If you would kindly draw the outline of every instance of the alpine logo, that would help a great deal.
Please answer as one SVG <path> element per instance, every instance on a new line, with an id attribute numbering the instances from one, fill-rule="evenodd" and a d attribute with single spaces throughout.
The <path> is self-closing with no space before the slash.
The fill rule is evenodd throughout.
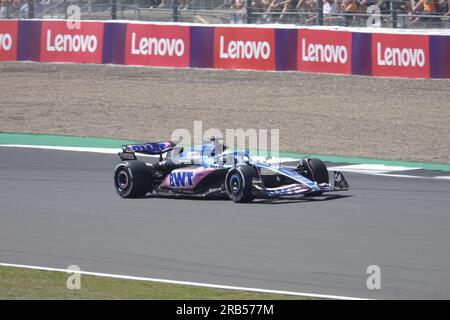
<path id="1" fill-rule="evenodd" d="M 183 187 L 192 186 L 193 184 L 193 179 L 194 173 L 190 171 L 176 171 L 169 174 L 169 182 L 171 187 Z"/>
<path id="2" fill-rule="evenodd" d="M 392 66 L 415 67 L 424 67 L 426 60 L 426 56 L 424 50 L 419 48 L 409 48 L 383 47 L 381 42 L 377 42 L 377 64 L 380 66 Z"/>
<path id="3" fill-rule="evenodd" d="M 96 35 L 83 35 L 75 34 L 77 35 L 63 34 L 56 34 L 53 38 L 51 30 L 47 30 L 46 45 L 47 51 L 52 52 L 88 52 L 92 53 L 96 52 L 98 45 L 98 41 Z"/>
<path id="4" fill-rule="evenodd" d="M 156 37 L 143 37 L 137 40 L 137 36 L 134 31 L 131 35 L 131 55 L 141 55 L 170 56 L 170 57 L 175 55 L 179 57 L 183 56 L 185 52 L 185 42 L 181 39 L 158 38 Z"/>
<path id="5" fill-rule="evenodd" d="M 10 51 L 12 47 L 13 42 L 12 37 L 11 35 L 7 33 L 3 34 L 0 33 L 0 51 Z"/>
<path id="6" fill-rule="evenodd" d="M 343 45 L 333 45 L 327 44 L 325 45 L 321 44 L 307 43 L 306 39 L 302 38 L 302 61 L 309 62 L 318 62 L 335 63 L 346 64 L 348 60 L 348 53 L 347 48 Z"/>
<path id="7" fill-rule="evenodd" d="M 227 43 L 224 36 L 220 36 L 220 58 L 223 59 L 258 59 L 269 60 L 271 52 L 271 48 L 269 42 L 265 41 L 245 41 L 239 40 L 235 41 L 231 40 Z"/>

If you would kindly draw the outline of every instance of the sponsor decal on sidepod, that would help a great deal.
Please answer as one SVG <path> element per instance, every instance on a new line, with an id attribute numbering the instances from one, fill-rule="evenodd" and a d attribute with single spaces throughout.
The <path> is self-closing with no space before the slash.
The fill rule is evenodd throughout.
<path id="1" fill-rule="evenodd" d="M 182 189 L 191 190 L 195 188 L 201 181 L 211 173 L 215 171 L 215 168 L 210 168 L 196 167 L 198 168 L 186 169 L 177 169 L 172 171 L 163 181 L 161 185 L 163 188 Z"/>
<path id="2" fill-rule="evenodd" d="M 169 174 L 170 186 L 173 187 L 179 187 L 192 186 L 193 184 L 193 179 L 194 172 L 190 171 L 176 171 Z"/>

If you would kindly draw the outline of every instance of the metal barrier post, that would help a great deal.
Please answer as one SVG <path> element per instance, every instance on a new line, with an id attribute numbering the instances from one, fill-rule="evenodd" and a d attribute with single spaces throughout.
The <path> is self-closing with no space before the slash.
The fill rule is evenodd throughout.
<path id="1" fill-rule="evenodd" d="M 67 13 L 68 9 L 68 5 L 67 0 L 64 0 L 63 2 L 64 14 L 66 21 L 68 18 L 68 11 Z"/>
<path id="2" fill-rule="evenodd" d="M 252 0 L 246 0 L 246 14 L 247 18 L 246 20 L 248 24 L 250 24 L 254 22 L 253 12 L 252 11 Z"/>
<path id="3" fill-rule="evenodd" d="M 117 18 L 117 0 L 112 0 L 111 9 L 111 18 L 112 20 L 116 20 Z"/>
<path id="4" fill-rule="evenodd" d="M 172 5 L 173 11 L 173 22 L 179 22 L 179 4 L 178 0 L 173 0 L 173 7 Z"/>
<path id="5" fill-rule="evenodd" d="M 10 19 L 10 3 L 8 0 L 6 3 L 6 19 Z"/>
<path id="6" fill-rule="evenodd" d="M 398 23 L 397 6 L 396 1 L 393 1 L 391 0 L 390 4 L 390 8 L 392 16 L 392 28 L 396 28 L 398 27 Z"/>
<path id="7" fill-rule="evenodd" d="M 34 1 L 32 0 L 28 0 L 28 17 L 29 19 L 33 19 L 34 17 Z"/>
<path id="8" fill-rule="evenodd" d="M 317 0 L 318 20 L 318 25 L 323 25 L 324 20 L 323 13 L 323 0 Z"/>

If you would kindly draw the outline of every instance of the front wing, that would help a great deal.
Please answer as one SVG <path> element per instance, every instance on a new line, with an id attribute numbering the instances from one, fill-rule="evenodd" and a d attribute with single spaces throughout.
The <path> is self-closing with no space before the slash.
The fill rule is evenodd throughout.
<path id="1" fill-rule="evenodd" d="M 326 192 L 345 191 L 349 189 L 349 185 L 342 173 L 338 171 L 334 171 L 333 174 L 334 178 L 333 185 L 327 183 L 317 184 L 312 188 L 306 185 L 299 183 L 294 183 L 278 187 L 269 188 L 265 187 L 263 183 L 259 181 L 254 181 L 253 186 L 256 193 L 260 196 L 270 198 L 293 196 L 305 195 L 309 195 L 320 194 Z"/>

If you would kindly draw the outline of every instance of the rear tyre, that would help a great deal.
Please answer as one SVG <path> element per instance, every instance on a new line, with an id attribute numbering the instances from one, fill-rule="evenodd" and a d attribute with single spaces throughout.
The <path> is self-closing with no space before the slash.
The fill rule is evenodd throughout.
<path id="1" fill-rule="evenodd" d="M 114 184 L 116 191 L 121 197 L 126 198 L 137 198 L 144 197 L 147 193 L 151 191 L 152 183 L 152 177 L 149 169 L 145 163 L 141 161 L 127 161 L 122 163 L 121 163 L 115 168 L 114 173 Z"/>
<path id="2" fill-rule="evenodd" d="M 302 160 L 303 168 L 305 171 L 305 177 L 311 180 L 316 182 L 318 184 L 325 183 L 329 183 L 329 177 L 327 168 L 323 161 L 319 159 L 315 158 L 306 158 Z M 324 192 L 320 191 L 310 193 L 306 196 L 315 196 L 320 195 Z"/>
<path id="3" fill-rule="evenodd" d="M 257 178 L 258 174 L 256 170 L 253 166 L 247 165 L 243 165 L 230 169 L 227 173 L 225 180 L 225 188 L 228 196 L 232 200 L 237 203 L 241 203 L 250 202 L 255 198 L 252 192 L 252 188 L 253 178 Z"/>

